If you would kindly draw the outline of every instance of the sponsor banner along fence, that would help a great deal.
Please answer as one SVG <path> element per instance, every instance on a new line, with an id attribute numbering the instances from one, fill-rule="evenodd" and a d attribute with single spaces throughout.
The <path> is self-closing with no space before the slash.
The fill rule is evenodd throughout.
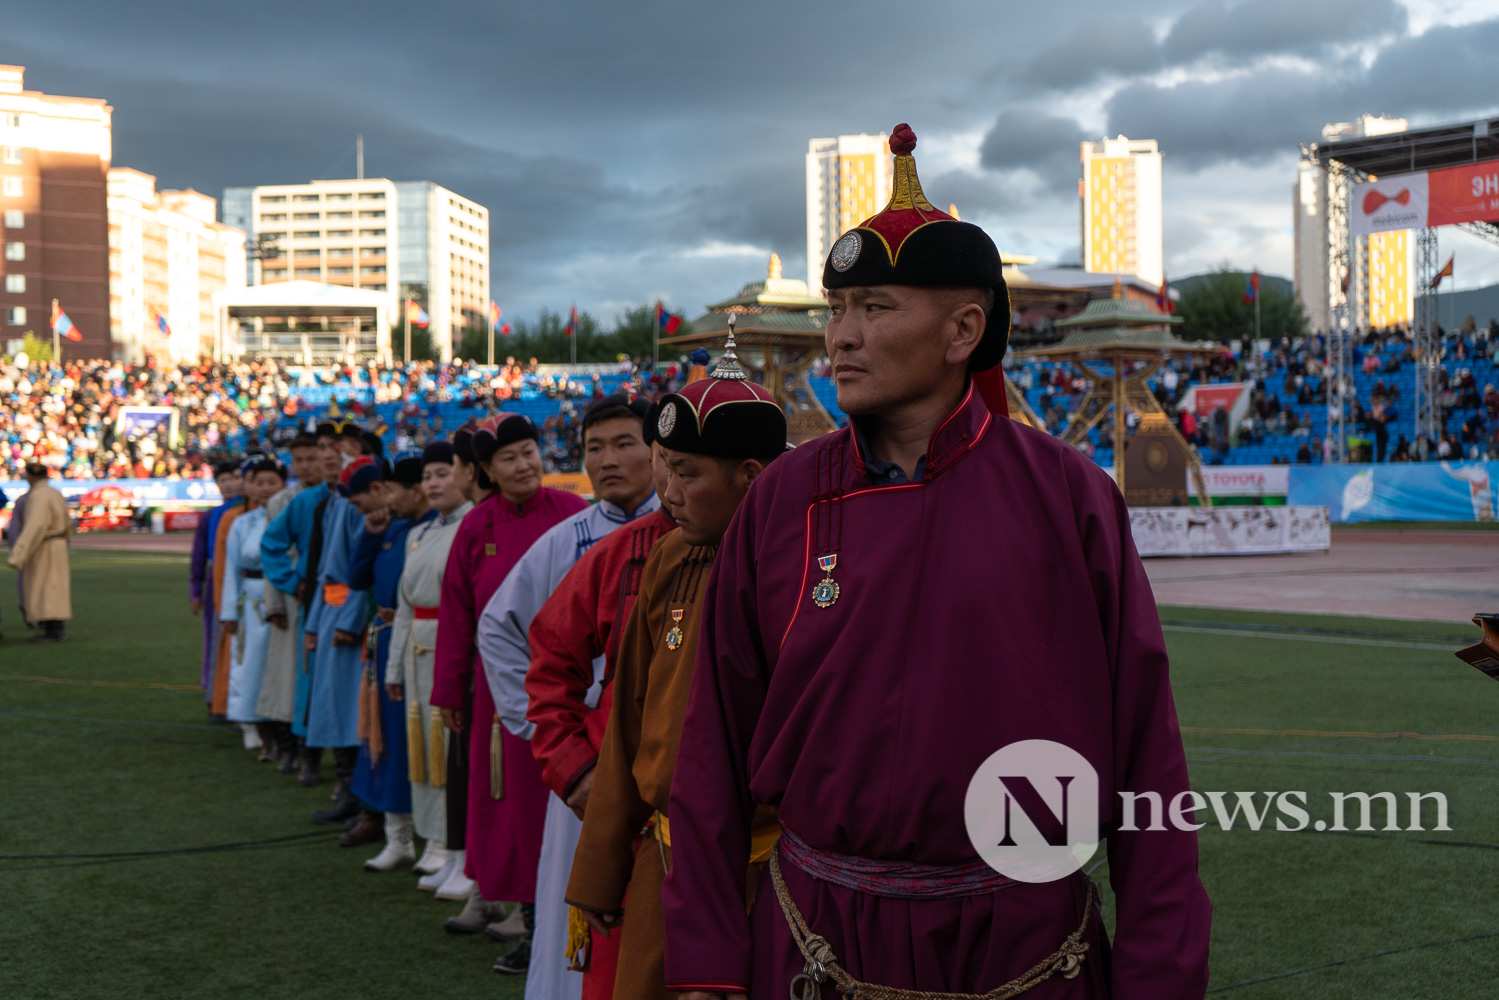
<path id="1" fill-rule="evenodd" d="M 1499 158 L 1427 171 L 1395 175 L 1355 185 L 1349 213 L 1351 234 L 1358 237 L 1380 232 L 1499 220 Z"/>
<path id="2" fill-rule="evenodd" d="M 1141 556 L 1250 555 L 1326 550 L 1331 544 L 1329 510 L 1323 506 L 1205 507 L 1133 508 L 1129 510 L 1132 537 Z"/>
<path id="3" fill-rule="evenodd" d="M 1497 521 L 1495 484 L 1499 482 L 1499 462 L 1478 462 L 1405 463 L 1370 465 L 1291 466 L 1288 502 L 1293 505 L 1326 505 L 1334 522 L 1349 523 L 1393 520 L 1414 521 Z"/>

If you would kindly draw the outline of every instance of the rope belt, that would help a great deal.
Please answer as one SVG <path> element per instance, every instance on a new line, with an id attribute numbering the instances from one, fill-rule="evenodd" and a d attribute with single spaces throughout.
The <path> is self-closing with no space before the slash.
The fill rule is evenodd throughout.
<path id="1" fill-rule="evenodd" d="M 846 888 L 887 898 L 914 900 L 984 895 L 1015 885 L 1015 881 L 999 873 L 981 860 L 954 866 L 925 865 L 912 862 L 868 859 L 819 850 L 807 844 L 788 829 L 783 835 L 781 853 L 786 860 L 812 877 Z"/>
<path id="2" fill-rule="evenodd" d="M 792 898 L 783 878 L 780 865 L 781 846 L 770 854 L 769 867 L 776 896 L 796 944 L 804 959 L 804 972 L 794 977 L 790 989 L 791 1000 L 820 1000 L 822 985 L 831 980 L 845 997 L 861 1000 L 1009 1000 L 1024 993 L 1058 973 L 1067 980 L 1077 976 L 1089 945 L 1080 941 L 1098 898 L 1096 884 L 1089 877 L 1082 921 L 1057 950 L 1044 958 L 1020 976 L 982 995 L 909 990 L 866 983 L 855 979 L 841 966 L 827 941 L 813 932 Z M 946 892 L 920 898 L 978 894 L 963 892 Z M 783 837 L 783 844 L 789 844 L 792 836 L 788 830 Z"/>
<path id="3" fill-rule="evenodd" d="M 437 620 L 439 617 L 439 607 L 428 607 L 412 606 L 413 616 L 415 620 Z"/>

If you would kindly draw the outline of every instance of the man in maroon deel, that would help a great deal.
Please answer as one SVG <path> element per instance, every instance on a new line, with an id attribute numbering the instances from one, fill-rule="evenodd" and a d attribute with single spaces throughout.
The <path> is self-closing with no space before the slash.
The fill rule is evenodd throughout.
<path id="1" fill-rule="evenodd" d="M 742 995 L 783 1000 L 798 974 L 822 971 L 821 996 L 870 995 L 870 987 L 974 995 L 1009 987 L 1005 996 L 1185 1000 L 1206 993 L 1211 907 L 1198 875 L 1196 835 L 1167 823 L 1154 831 L 1146 808 L 1131 833 L 1119 792 L 1157 793 L 1165 804 L 1190 787 L 1157 610 L 1130 533 L 1127 509 L 1108 476 L 1081 452 L 1006 416 L 1000 363 L 1008 343 L 1009 307 L 998 250 L 983 231 L 935 209 L 921 191 L 911 155 L 916 136 L 903 124 L 893 133 L 894 191 L 886 209 L 836 240 L 823 269 L 831 311 L 826 343 L 847 428 L 804 445 L 770 466 L 750 490 L 717 552 L 670 801 L 675 853 L 664 890 L 667 987 L 693 997 Z M 1111 945 L 1084 871 L 1048 882 L 1015 881 L 982 862 L 965 826 L 965 796 L 979 766 L 1001 748 L 1030 739 L 1052 741 L 1080 754 L 1097 773 L 1099 840 L 1105 840 L 1118 925 Z M 775 807 L 785 832 L 745 911 L 750 823 L 758 803 Z"/>

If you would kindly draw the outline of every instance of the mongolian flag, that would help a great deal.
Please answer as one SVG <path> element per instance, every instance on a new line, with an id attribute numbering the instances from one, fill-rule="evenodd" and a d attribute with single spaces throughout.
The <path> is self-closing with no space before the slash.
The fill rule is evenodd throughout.
<path id="1" fill-rule="evenodd" d="M 1170 300 L 1168 283 L 1164 277 L 1156 297 L 1156 303 L 1158 311 L 1169 314 L 1174 313 L 1175 309 L 1175 304 Z"/>
<path id="2" fill-rule="evenodd" d="M 1430 288 L 1434 290 L 1438 288 L 1443 278 L 1448 277 L 1454 277 L 1454 266 L 1455 254 L 1450 256 L 1447 262 L 1431 281 Z"/>
<path id="3" fill-rule="evenodd" d="M 407 321 L 416 326 L 425 328 L 429 325 L 430 319 L 429 315 L 413 300 L 408 299 L 406 305 L 406 317 Z"/>
<path id="4" fill-rule="evenodd" d="M 71 320 L 59 305 L 58 300 L 54 299 L 52 303 L 51 324 L 54 333 L 74 342 L 83 340 L 81 333 L 77 331 Z"/>
<path id="5" fill-rule="evenodd" d="M 158 310 L 154 306 L 148 307 L 154 323 L 162 335 L 170 338 L 171 334 L 171 330 L 167 318 Z"/>
<path id="6" fill-rule="evenodd" d="M 564 330 L 564 335 L 570 338 L 576 335 L 578 324 L 578 316 L 576 306 L 572 305 L 569 321 Z"/>
<path id="7" fill-rule="evenodd" d="M 1243 297 L 1244 303 L 1253 303 L 1258 299 L 1260 282 L 1258 272 L 1256 268 L 1249 278 Z"/>
<path id="8" fill-rule="evenodd" d="M 658 302 L 656 309 L 658 328 L 667 335 L 675 335 L 682 325 L 682 317 L 667 311 L 662 303 Z"/>
<path id="9" fill-rule="evenodd" d="M 495 301 L 491 300 L 489 309 L 490 317 L 490 323 L 492 327 L 498 327 L 503 314 L 501 309 Z"/>

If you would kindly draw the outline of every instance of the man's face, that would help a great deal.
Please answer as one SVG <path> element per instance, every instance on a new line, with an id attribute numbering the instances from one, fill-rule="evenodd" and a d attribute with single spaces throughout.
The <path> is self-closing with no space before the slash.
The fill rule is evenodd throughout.
<path id="1" fill-rule="evenodd" d="M 256 505 L 263 505 L 285 485 L 283 479 L 274 472 L 266 471 L 260 471 L 255 473 L 245 482 L 244 491 L 247 498 Z"/>
<path id="2" fill-rule="evenodd" d="M 358 458 L 365 453 L 363 443 L 360 438 L 343 435 L 337 439 L 337 448 L 350 459 Z"/>
<path id="3" fill-rule="evenodd" d="M 856 416 L 887 411 L 934 395 L 951 375 L 953 365 L 964 363 L 977 342 L 964 346 L 954 317 L 960 309 L 952 289 L 931 289 L 897 285 L 829 289 L 830 316 L 824 341 L 832 365 L 839 409 Z"/>
<path id="4" fill-rule="evenodd" d="M 377 480 L 367 488 L 349 498 L 351 502 L 361 514 L 367 515 L 385 509 L 388 503 L 388 497 L 384 482 Z"/>
<path id="5" fill-rule="evenodd" d="M 215 477 L 216 484 L 223 499 L 227 501 L 241 497 L 243 493 L 243 482 L 240 473 L 224 473 Z"/>
<path id="6" fill-rule="evenodd" d="M 321 450 L 316 446 L 304 446 L 292 450 L 293 474 L 299 482 L 306 486 L 315 486 L 321 483 L 324 477 Z"/>
<path id="7" fill-rule="evenodd" d="M 499 449 L 491 456 L 486 466 L 487 471 L 506 498 L 514 502 L 522 502 L 530 498 L 541 485 L 543 470 L 542 460 L 536 441 L 525 439 Z"/>
<path id="8" fill-rule="evenodd" d="M 651 449 L 652 462 L 651 464 L 653 481 L 656 494 L 667 514 L 674 517 L 674 513 L 671 508 L 667 498 L 670 475 L 670 471 L 665 459 L 665 451 L 658 442 L 653 442 Z"/>
<path id="9" fill-rule="evenodd" d="M 713 457 L 662 449 L 670 473 L 665 495 L 671 512 L 686 541 L 693 545 L 718 544 L 758 468 L 758 463 L 746 462 L 737 464 L 726 474 L 724 463 Z"/>
<path id="10" fill-rule="evenodd" d="M 389 481 L 384 484 L 387 496 L 388 507 L 395 518 L 413 518 L 421 512 L 425 505 L 425 498 L 421 484 L 410 485 Z"/>
<path id="11" fill-rule="evenodd" d="M 651 452 L 643 442 L 641 422 L 637 419 L 620 417 L 597 422 L 590 426 L 585 436 L 584 465 L 596 497 L 621 505 L 641 497 L 652 487 Z"/>
<path id="12" fill-rule="evenodd" d="M 318 440 L 324 480 L 332 481 L 336 479 L 343 466 L 343 455 L 338 446 L 338 437 L 322 436 Z"/>
<path id="13" fill-rule="evenodd" d="M 430 506 L 440 511 L 449 511 L 460 505 L 467 496 L 456 465 L 444 462 L 429 462 L 423 468 L 421 488 Z"/>

